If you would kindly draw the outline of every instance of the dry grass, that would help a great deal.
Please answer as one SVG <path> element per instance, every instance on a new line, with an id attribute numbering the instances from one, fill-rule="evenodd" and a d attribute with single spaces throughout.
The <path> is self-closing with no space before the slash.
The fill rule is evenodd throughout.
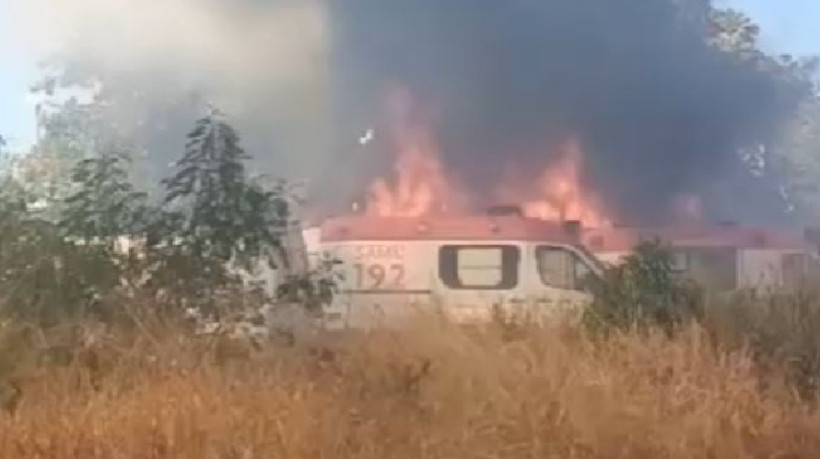
<path id="1" fill-rule="evenodd" d="M 90 355 L 69 366 L 48 365 L 22 382 L 24 395 L 15 413 L 0 416 L 0 458 L 463 458 L 565 458 L 820 457 L 820 417 L 808 411 L 784 390 L 762 389 L 750 359 L 744 355 L 716 352 L 702 331 L 694 328 L 678 337 L 620 335 L 598 344 L 569 327 L 515 330 L 502 327 L 470 332 L 426 321 L 401 332 L 379 332 L 352 337 L 320 351 L 311 346 L 273 347 L 259 350 L 226 343 L 202 343 L 158 338 L 130 341 L 128 346 L 98 343 Z"/>

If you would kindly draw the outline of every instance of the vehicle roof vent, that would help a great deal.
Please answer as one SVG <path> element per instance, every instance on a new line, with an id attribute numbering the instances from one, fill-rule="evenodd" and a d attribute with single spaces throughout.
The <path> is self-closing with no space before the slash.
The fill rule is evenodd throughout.
<path id="1" fill-rule="evenodd" d="M 522 209 L 516 205 L 494 205 L 496 206 L 491 206 L 486 209 L 486 214 L 490 216 L 495 216 L 499 217 L 506 216 L 513 216 L 522 217 L 523 213 Z"/>

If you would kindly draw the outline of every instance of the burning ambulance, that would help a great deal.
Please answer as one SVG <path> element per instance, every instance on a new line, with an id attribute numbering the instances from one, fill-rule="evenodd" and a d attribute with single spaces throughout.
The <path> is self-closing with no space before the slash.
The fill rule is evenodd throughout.
<path id="1" fill-rule="evenodd" d="M 713 226 L 694 226 L 673 228 L 621 227 L 603 228 L 585 231 L 583 241 L 587 248 L 605 263 L 617 263 L 630 253 L 639 242 L 656 239 L 667 245 L 672 253 L 674 268 L 694 280 L 707 289 L 713 291 L 726 291 L 742 289 L 793 289 L 812 281 L 820 280 L 820 269 L 817 258 L 817 248 L 803 238 L 785 233 L 764 229 L 740 227 L 733 223 Z"/>
<path id="2" fill-rule="evenodd" d="M 461 323 L 489 320 L 496 306 L 507 312 L 547 313 L 582 306 L 592 299 L 587 287 L 591 278 L 600 274 L 603 266 L 580 243 L 579 225 L 542 221 L 509 214 L 489 214 L 484 215 L 397 217 L 358 215 L 329 219 L 317 227 L 307 231 L 305 237 L 309 253 L 314 257 L 322 253 L 339 260 L 343 279 L 330 313 L 339 317 L 348 326 L 357 327 L 397 320 L 412 312 L 442 312 L 446 316 Z"/>

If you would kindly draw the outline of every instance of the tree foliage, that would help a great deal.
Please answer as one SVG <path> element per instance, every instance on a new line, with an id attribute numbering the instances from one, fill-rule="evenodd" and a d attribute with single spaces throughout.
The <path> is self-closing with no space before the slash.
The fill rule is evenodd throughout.
<path id="1" fill-rule="evenodd" d="M 760 48 L 760 27 L 739 10 L 710 8 L 709 16 L 710 32 L 709 39 L 711 44 L 739 61 L 775 76 L 782 94 L 792 94 L 791 98 L 797 100 L 786 115 L 782 126 L 778 126 L 780 134 L 776 143 L 756 147 L 757 151 L 744 151 L 743 156 L 754 173 L 774 181 L 781 190 L 789 211 L 795 211 L 799 221 L 815 223 L 820 222 L 820 207 L 817 203 L 820 196 L 817 185 L 820 180 L 820 96 L 818 92 L 817 78 L 820 61 L 817 56 L 797 57 L 787 54 L 768 54 Z"/>
<path id="2" fill-rule="evenodd" d="M 124 152 L 115 149 L 107 151 L 99 156 L 80 160 L 73 168 L 71 178 L 78 190 L 65 199 L 59 224 L 66 236 L 81 240 L 86 243 L 101 242 L 108 246 L 112 246 L 116 238 L 138 235 L 145 220 L 145 193 L 136 191 L 129 178 L 126 166 L 131 160 Z"/>
<path id="3" fill-rule="evenodd" d="M 72 97 L 60 103 L 44 103 L 37 106 L 37 117 L 41 136 L 31 150 L 21 158 L 17 167 L 22 183 L 41 205 L 52 219 L 58 219 L 61 205 L 64 199 L 74 192 L 74 183 L 72 176 L 75 163 L 85 158 L 100 154 L 104 135 L 113 138 L 113 133 L 101 128 L 93 104 L 80 102 L 76 97 Z"/>
<path id="4" fill-rule="evenodd" d="M 28 321 L 43 325 L 54 324 L 94 312 L 100 312 L 98 308 L 104 295 L 117 284 L 117 270 L 105 253 L 69 243 L 63 236 L 58 226 L 50 219 L 51 215 L 41 207 L 42 195 L 25 182 L 31 178 L 24 174 L 27 158 L 14 155 L 3 159 L 0 163 L 0 316 Z"/>
<path id="5" fill-rule="evenodd" d="M 67 243 L 53 224 L 37 219 L 12 221 L 6 220 L 0 229 L 0 278 L 0 312 L 4 316 L 36 323 L 45 326 L 54 325 L 61 322 L 103 312 L 100 308 L 105 295 L 118 284 L 117 268 L 105 252 L 91 248 Z"/>
<path id="6" fill-rule="evenodd" d="M 658 326 L 671 333 L 681 325 L 692 319 L 700 317 L 702 313 L 702 297 L 694 284 L 674 272 L 671 254 L 658 240 L 639 244 L 631 255 L 627 256 L 623 263 L 608 269 L 604 274 L 603 280 L 594 286 L 595 299 L 585 315 L 585 322 L 595 330 L 644 328 Z"/>
<path id="7" fill-rule="evenodd" d="M 155 261 L 152 276 L 154 282 L 196 300 L 198 305 L 213 310 L 213 300 L 219 287 L 239 283 L 236 268 L 253 273 L 261 262 L 275 268 L 276 260 L 285 260 L 282 238 L 290 217 L 290 204 L 286 195 L 286 185 L 281 183 L 269 188 L 247 176 L 245 162 L 251 158 L 240 145 L 238 134 L 219 111 L 212 109 L 206 116 L 197 121 L 188 138 L 183 156 L 177 161 L 175 174 L 162 181 L 165 191 L 160 218 L 153 221 L 149 228 L 148 238 L 151 254 Z"/>
<path id="8" fill-rule="evenodd" d="M 214 259 L 224 263 L 235 261 L 249 268 L 251 261 L 263 255 L 266 247 L 279 247 L 280 230 L 284 227 L 290 211 L 287 201 L 280 196 L 281 189 L 266 190 L 260 185 L 251 181 L 246 171 L 245 162 L 250 158 L 240 145 L 237 133 L 218 110 L 214 110 L 199 121 L 189 135 L 184 156 L 176 163 L 177 173 L 163 182 L 166 192 L 164 204 L 169 212 L 178 214 L 180 225 L 168 236 L 181 242 L 189 254 L 198 259 Z"/>
<path id="9" fill-rule="evenodd" d="M 117 283 L 117 273 L 110 259 L 104 253 L 71 244 L 64 239 L 56 225 L 44 218 L 37 212 L 31 211 L 25 191 L 8 172 L 0 178 L 0 315 L 45 325 L 54 324 L 95 311 L 105 293 Z"/>

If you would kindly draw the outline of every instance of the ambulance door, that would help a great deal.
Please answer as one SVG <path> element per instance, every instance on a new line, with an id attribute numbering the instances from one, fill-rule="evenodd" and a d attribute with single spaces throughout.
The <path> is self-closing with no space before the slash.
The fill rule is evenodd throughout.
<path id="1" fill-rule="evenodd" d="M 494 307 L 501 307 L 520 294 L 520 286 L 522 253 L 520 245 L 509 243 L 485 244 L 456 244 L 442 244 L 438 249 L 438 282 L 437 295 L 441 307 L 447 316 L 458 322 L 485 322 L 491 319 Z"/>
<path id="2" fill-rule="evenodd" d="M 346 327 L 361 328 L 399 323 L 417 309 L 429 309 L 432 291 L 429 275 L 430 244 L 417 242 L 401 241 L 372 242 L 368 241 L 353 241 L 330 246 L 326 249 L 339 261 L 339 288 L 329 313 L 341 317 Z"/>
<path id="3" fill-rule="evenodd" d="M 539 245 L 531 248 L 528 279 L 535 284 L 529 295 L 530 301 L 544 316 L 549 316 L 554 313 L 575 312 L 580 313 L 592 300 L 591 283 L 595 281 L 597 274 L 592 262 L 572 247 L 559 245 Z"/>

